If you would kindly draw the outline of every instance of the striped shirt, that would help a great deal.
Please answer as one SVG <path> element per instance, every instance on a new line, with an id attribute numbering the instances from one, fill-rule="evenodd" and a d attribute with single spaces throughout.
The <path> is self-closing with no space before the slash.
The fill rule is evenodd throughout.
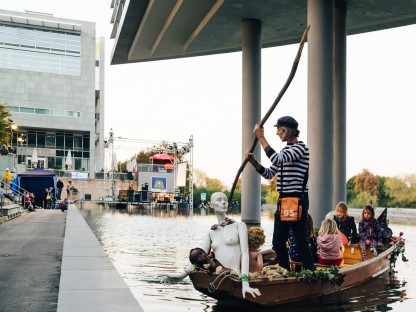
<path id="1" fill-rule="evenodd" d="M 309 166 L 309 148 L 301 141 L 291 144 L 287 144 L 279 153 L 269 146 L 264 151 L 272 163 L 270 168 L 262 168 L 258 170 L 258 173 L 267 179 L 272 179 L 277 173 L 277 190 L 279 193 L 301 193 L 303 188 L 304 178 Z M 283 164 L 283 192 L 282 191 L 281 165 Z M 308 187 L 305 186 L 304 192 L 308 192 Z"/>

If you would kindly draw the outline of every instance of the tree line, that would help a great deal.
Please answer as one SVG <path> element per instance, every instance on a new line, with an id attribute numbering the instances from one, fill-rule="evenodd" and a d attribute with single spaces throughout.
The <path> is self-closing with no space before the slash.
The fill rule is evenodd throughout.
<path id="1" fill-rule="evenodd" d="M 361 208 L 371 199 L 374 207 L 416 208 L 416 174 L 411 174 L 400 177 L 389 177 L 376 175 L 372 173 L 367 169 L 363 169 L 363 171 L 349 179 L 346 184 L 347 192 L 347 203 L 349 207 Z M 213 192 L 222 191 L 229 197 L 229 188 L 218 179 L 208 177 L 202 170 L 194 169 L 194 207 L 197 207 L 201 202 L 201 193 L 205 193 L 206 198 L 208 202 Z M 261 197 L 263 202 L 267 204 L 276 204 L 279 194 L 276 189 L 276 176 L 265 184 L 261 183 Z M 133 156 L 138 163 L 149 163 L 149 157 L 155 154 L 155 151 L 166 149 L 169 145 L 165 142 L 158 146 L 144 150 Z M 237 184 L 233 199 L 241 203 L 241 178 Z M 188 193 L 185 188 L 180 187 L 181 194 L 186 197 Z M 126 162 L 121 162 L 121 168 L 125 170 Z"/>

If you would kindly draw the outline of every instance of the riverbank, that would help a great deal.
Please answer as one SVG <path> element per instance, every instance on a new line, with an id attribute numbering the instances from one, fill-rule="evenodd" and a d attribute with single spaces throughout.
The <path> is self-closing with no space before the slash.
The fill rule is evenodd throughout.
<path id="1" fill-rule="evenodd" d="M 387 208 L 387 218 L 390 223 L 406 225 L 416 225 L 416 209 L 408 208 Z M 354 217 L 357 223 L 361 217 L 362 209 L 358 208 L 348 208 L 348 214 Z M 276 209 L 276 205 L 263 205 L 263 213 L 274 213 Z M 380 207 L 375 209 L 375 216 L 378 217 L 382 213 L 385 208 Z"/>

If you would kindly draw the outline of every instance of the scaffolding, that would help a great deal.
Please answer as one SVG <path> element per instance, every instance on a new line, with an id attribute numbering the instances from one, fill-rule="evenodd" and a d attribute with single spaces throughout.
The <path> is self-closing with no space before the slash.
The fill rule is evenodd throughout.
<path id="1" fill-rule="evenodd" d="M 104 180 L 106 193 L 106 197 L 111 197 L 113 201 L 115 198 L 115 175 L 114 170 L 117 169 L 117 162 L 114 147 L 115 141 L 146 144 L 165 144 L 169 147 L 163 149 L 159 148 L 158 153 L 163 151 L 171 153 L 174 157 L 173 161 L 174 175 L 173 189 L 175 193 L 178 189 L 177 184 L 177 180 L 179 157 L 189 153 L 189 158 L 187 161 L 187 170 L 189 173 L 187 181 L 188 181 L 188 202 L 191 216 L 193 213 L 193 157 L 193 150 L 194 144 L 192 135 L 187 143 L 182 143 L 162 141 L 158 141 L 134 139 L 118 137 L 114 137 L 113 129 L 110 129 L 109 138 L 104 140 L 106 164 L 104 171 Z M 136 172 L 140 172 L 140 165 L 135 165 Z"/>

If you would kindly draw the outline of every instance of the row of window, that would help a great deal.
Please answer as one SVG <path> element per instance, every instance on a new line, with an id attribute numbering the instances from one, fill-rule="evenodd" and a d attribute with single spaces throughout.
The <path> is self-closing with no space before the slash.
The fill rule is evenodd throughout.
<path id="1" fill-rule="evenodd" d="M 29 47 L 35 49 L 39 48 L 58 51 L 75 53 L 80 54 L 81 48 L 80 33 L 75 33 L 65 32 L 40 28 L 28 28 L 23 26 L 17 25 L 4 24 L 0 23 L 0 43 L 9 44 L 19 47 Z"/>
<path id="2" fill-rule="evenodd" d="M 63 170 L 68 169 L 65 165 L 66 157 L 46 157 L 45 159 L 39 158 L 38 164 L 41 168 L 48 169 Z M 89 159 L 82 159 L 74 157 L 72 159 L 72 170 L 78 170 L 89 171 Z M 31 157 L 26 155 L 18 155 L 17 159 L 18 163 L 26 163 L 30 169 L 32 166 Z"/>
<path id="3" fill-rule="evenodd" d="M 81 117 L 81 112 L 77 111 L 71 111 L 52 109 L 37 108 L 29 107 L 12 106 L 8 106 L 10 112 L 17 113 L 35 114 L 44 115 L 48 115 L 62 117 L 74 117 L 78 118 Z"/>
<path id="4" fill-rule="evenodd" d="M 5 48 L 0 45 L 0 68 L 31 71 L 48 73 L 75 76 L 80 76 L 81 72 L 81 60 L 79 56 L 63 55 L 26 50 L 20 50 Z"/>
<path id="5" fill-rule="evenodd" d="M 56 156 L 65 156 L 68 150 L 74 151 L 74 157 L 80 157 L 89 158 L 90 144 L 90 139 L 89 135 L 85 135 L 69 133 L 49 133 L 38 131 L 19 131 L 13 135 L 12 142 L 12 146 L 22 147 L 24 146 L 36 148 L 47 148 L 56 149 Z"/>

